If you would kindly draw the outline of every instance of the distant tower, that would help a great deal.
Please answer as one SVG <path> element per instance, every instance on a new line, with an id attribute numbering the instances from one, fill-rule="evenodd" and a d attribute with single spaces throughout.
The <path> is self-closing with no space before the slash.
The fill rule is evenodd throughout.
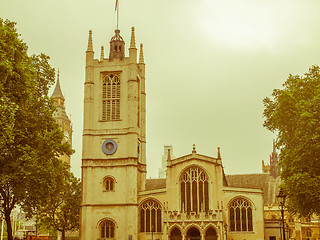
<path id="1" fill-rule="evenodd" d="M 64 133 L 65 138 L 64 140 L 69 142 L 69 143 L 72 147 L 72 126 L 71 121 L 67 115 L 66 113 L 65 106 L 65 99 L 62 93 L 60 85 L 59 74 L 59 70 L 58 72 L 56 85 L 51 97 L 54 101 L 54 105 L 56 108 L 56 112 L 54 113 L 54 117 L 56 120 L 60 125 Z M 67 155 L 62 155 L 64 156 L 59 157 L 70 166 L 70 163 L 71 157 Z"/>
<path id="2" fill-rule="evenodd" d="M 280 176 L 280 173 L 279 160 L 277 152 L 276 153 L 275 141 L 273 141 L 273 151 L 270 156 L 270 164 L 265 164 L 263 160 L 262 161 L 262 172 L 265 173 L 269 173 L 270 175 L 271 176 L 276 179 L 276 178 Z"/>
<path id="3" fill-rule="evenodd" d="M 173 146 L 171 145 L 165 145 L 164 148 L 164 154 L 162 156 L 162 166 L 163 167 L 159 168 L 159 173 L 158 177 L 161 178 L 166 178 L 166 172 L 167 164 L 168 154 L 170 154 L 170 159 L 174 159 L 175 157 L 173 155 Z"/>
<path id="4" fill-rule="evenodd" d="M 273 141 L 273 151 L 271 155 L 270 156 L 270 175 L 275 178 L 276 178 L 281 175 L 280 174 L 279 160 L 277 152 L 276 153 L 275 141 Z"/>
<path id="5" fill-rule="evenodd" d="M 125 43 L 120 34 L 120 30 L 115 30 L 115 35 L 111 38 L 109 58 L 104 58 L 104 47 L 101 48 L 100 60 L 94 58 L 92 39 L 92 33 L 90 29 L 88 47 L 86 53 L 86 72 L 84 88 L 84 115 L 82 161 L 82 197 L 80 227 L 80 240 L 99 239 L 138 239 L 138 192 L 145 190 L 146 176 L 146 104 L 145 81 L 145 68 L 142 43 L 140 47 L 140 53 L 138 63 L 134 28 L 132 28 L 129 52 L 129 57 L 125 57 Z"/>

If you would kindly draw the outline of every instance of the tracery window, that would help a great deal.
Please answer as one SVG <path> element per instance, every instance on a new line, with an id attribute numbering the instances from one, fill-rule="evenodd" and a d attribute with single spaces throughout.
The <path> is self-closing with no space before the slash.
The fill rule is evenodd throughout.
<path id="1" fill-rule="evenodd" d="M 161 208 L 160 204 L 153 200 L 148 200 L 141 205 L 140 210 L 140 232 L 161 232 L 162 219 L 161 212 Z"/>
<path id="2" fill-rule="evenodd" d="M 250 203 L 246 200 L 241 198 L 236 198 L 238 199 L 233 200 L 229 207 L 229 211 L 230 231 L 253 231 L 252 211 L 252 207 Z"/>
<path id="3" fill-rule="evenodd" d="M 195 167 L 190 167 L 181 175 L 180 180 L 181 212 L 192 212 L 209 211 L 209 179 L 206 173 L 201 168 Z"/>
<path id="4" fill-rule="evenodd" d="M 115 226 L 114 222 L 110 221 L 111 220 L 106 220 L 101 223 L 99 227 L 100 231 L 100 239 L 111 239 L 115 238 Z"/>
<path id="5" fill-rule="evenodd" d="M 114 190 L 114 179 L 110 177 L 106 177 L 103 182 L 103 185 L 104 191 L 110 191 Z"/>
<path id="6" fill-rule="evenodd" d="M 112 121 L 113 120 L 119 120 L 120 118 L 120 76 L 116 74 L 107 74 L 103 76 L 102 97 L 102 120 Z"/>

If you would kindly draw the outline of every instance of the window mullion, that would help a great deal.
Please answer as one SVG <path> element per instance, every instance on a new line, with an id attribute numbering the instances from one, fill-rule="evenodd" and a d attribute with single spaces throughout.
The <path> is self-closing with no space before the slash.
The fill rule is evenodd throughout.
<path id="1" fill-rule="evenodd" d="M 192 185 L 193 182 L 191 177 L 190 188 L 190 195 L 191 207 L 191 211 L 193 211 L 194 210 L 193 205 L 193 185 L 192 187 L 193 183 Z"/>
<path id="2" fill-rule="evenodd" d="M 247 231 L 249 231 L 249 227 L 248 214 L 248 209 L 247 207 L 245 212 L 246 214 L 246 219 L 245 217 L 246 223 L 246 224 L 247 228 L 246 226 Z"/>
<path id="3" fill-rule="evenodd" d="M 157 232 L 156 229 L 157 231 L 157 209 L 153 208 L 155 209 L 155 222 L 154 231 Z"/>
<path id="4" fill-rule="evenodd" d="M 201 203 L 205 206 L 203 206 L 205 210 L 206 208 L 206 204 L 205 191 L 205 183 L 204 181 L 202 185 L 203 191 L 202 190 L 203 194 L 203 203 Z"/>
<path id="5" fill-rule="evenodd" d="M 198 208 L 197 206 L 197 212 L 200 212 L 200 203 L 199 188 L 199 177 L 197 180 L 197 204 Z"/>
<path id="6" fill-rule="evenodd" d="M 186 212 L 187 207 L 188 203 L 187 192 L 187 186 L 186 181 L 184 185 L 186 186 L 184 186 L 185 188 L 185 199 L 184 208 L 184 212 Z"/>

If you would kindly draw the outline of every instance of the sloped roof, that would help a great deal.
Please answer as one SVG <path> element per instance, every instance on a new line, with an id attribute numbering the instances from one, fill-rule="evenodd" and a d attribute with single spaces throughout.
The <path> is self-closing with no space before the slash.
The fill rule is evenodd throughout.
<path id="1" fill-rule="evenodd" d="M 147 179 L 146 182 L 146 191 L 153 190 L 161 189 L 165 189 L 166 187 L 166 179 L 164 178 L 160 178 L 156 179 Z"/>
<path id="2" fill-rule="evenodd" d="M 59 98 L 64 99 L 64 97 L 61 90 L 59 78 L 59 73 L 58 76 L 55 88 L 51 96 L 51 98 Z"/>
<path id="3" fill-rule="evenodd" d="M 276 204 L 276 195 L 278 194 L 279 190 L 279 186 L 281 181 L 279 177 L 275 179 L 267 173 L 262 173 L 260 174 L 250 174 L 230 175 L 226 175 L 227 182 L 230 187 L 249 188 L 260 189 L 263 191 L 264 205 Z"/>

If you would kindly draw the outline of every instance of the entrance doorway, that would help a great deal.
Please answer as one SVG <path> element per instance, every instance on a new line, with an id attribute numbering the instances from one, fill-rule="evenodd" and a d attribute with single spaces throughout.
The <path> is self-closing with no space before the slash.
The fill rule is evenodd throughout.
<path id="1" fill-rule="evenodd" d="M 217 240 L 217 234 L 214 228 L 211 227 L 207 229 L 205 236 L 205 240 Z"/>
<path id="2" fill-rule="evenodd" d="M 172 240 L 182 240 L 182 238 L 181 231 L 177 228 L 176 227 L 171 231 L 170 238 Z"/>
<path id="3" fill-rule="evenodd" d="M 189 229 L 187 233 L 187 240 L 201 240 L 201 237 L 200 232 L 197 228 L 193 227 Z"/>

